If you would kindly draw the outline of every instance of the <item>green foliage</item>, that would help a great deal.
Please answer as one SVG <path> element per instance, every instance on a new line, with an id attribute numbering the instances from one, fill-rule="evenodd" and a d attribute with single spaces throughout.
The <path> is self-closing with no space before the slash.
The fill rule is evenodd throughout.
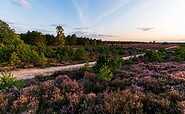
<path id="1" fill-rule="evenodd" d="M 32 32 L 29 31 L 25 34 L 21 34 L 21 38 L 24 42 L 28 44 L 35 45 L 42 43 L 45 43 L 46 38 L 45 35 L 44 35 L 40 32 L 36 31 L 32 31 Z"/>
<path id="2" fill-rule="evenodd" d="M 45 35 L 46 39 L 46 44 L 49 45 L 55 45 L 56 41 L 56 39 L 54 35 L 47 34 Z"/>
<path id="3" fill-rule="evenodd" d="M 99 57 L 98 58 L 97 63 L 96 61 L 95 67 L 94 67 L 97 72 L 98 72 L 101 67 L 105 65 L 106 65 L 110 68 L 111 72 L 119 72 L 121 70 L 123 62 L 123 59 L 122 58 L 117 56 L 111 57 L 112 56 L 107 54 L 105 55 L 105 54 Z"/>
<path id="4" fill-rule="evenodd" d="M 97 75 L 96 76 L 97 79 L 101 81 L 111 81 L 113 77 L 113 75 L 109 67 L 105 65 L 103 65 L 100 69 Z"/>
<path id="5" fill-rule="evenodd" d="M 23 81 L 17 81 L 16 77 L 15 77 L 10 73 L 6 71 L 1 73 L 2 75 L 0 78 L 0 89 L 4 89 L 7 90 L 13 86 L 13 85 L 19 88 L 19 87 L 23 87 L 24 85 Z"/>
<path id="6" fill-rule="evenodd" d="M 179 61 L 183 61 L 183 59 L 180 55 L 176 55 L 174 59 L 174 61 L 181 62 Z"/>
<path id="7" fill-rule="evenodd" d="M 20 58 L 18 59 L 22 62 L 29 63 L 40 63 L 46 61 L 47 58 L 45 57 L 43 53 L 40 53 L 40 54 L 36 51 L 31 48 L 32 47 L 23 43 L 21 43 L 17 45 L 11 44 L 12 45 L 7 45 L 0 47 L 0 63 L 4 63 L 8 61 L 10 61 L 15 62 L 15 59 L 14 60 L 10 60 L 16 55 L 16 58 Z M 20 61 L 16 61 L 17 62 L 18 62 Z"/>
<path id="8" fill-rule="evenodd" d="M 14 33 L 14 30 L 10 28 L 8 24 L 5 22 L 1 20 L 0 21 L 0 33 Z"/>
<path id="9" fill-rule="evenodd" d="M 80 69 L 82 71 L 91 71 L 91 67 L 90 69 L 89 64 L 88 62 L 84 65 L 85 66 Z"/>
<path id="10" fill-rule="evenodd" d="M 80 48 L 76 50 L 75 57 L 77 59 L 83 60 L 87 60 L 88 58 L 89 53 L 83 48 Z"/>
<path id="11" fill-rule="evenodd" d="M 163 42 L 162 45 L 168 45 L 170 43 L 166 42 Z"/>
<path id="12" fill-rule="evenodd" d="M 145 60 L 151 62 L 157 61 L 158 62 L 163 62 L 163 58 L 161 57 L 159 53 L 154 50 L 149 50 L 149 52 L 148 50 L 144 56 Z"/>
<path id="13" fill-rule="evenodd" d="M 98 46 L 93 49 L 94 52 L 98 52 L 102 54 L 110 54 L 111 52 L 111 51 L 108 47 L 102 46 Z"/>
<path id="14" fill-rule="evenodd" d="M 61 57 L 62 60 L 69 60 L 70 57 L 69 56 L 67 52 L 65 52 Z"/>
<path id="15" fill-rule="evenodd" d="M 123 59 L 122 58 L 117 56 L 113 56 L 110 60 L 108 65 L 112 72 L 119 72 L 121 70 L 123 62 Z"/>
<path id="16" fill-rule="evenodd" d="M 106 64 L 107 66 L 108 64 L 108 63 L 110 60 L 110 55 L 107 54 L 105 55 L 106 54 L 99 56 L 96 63 L 94 67 L 96 72 L 98 72 L 101 67 Z"/>
<path id="17" fill-rule="evenodd" d="M 118 54 L 123 55 L 126 53 L 122 50 L 120 50 Z"/>
<path id="18" fill-rule="evenodd" d="M 1 43 L 4 44 L 18 44 L 24 42 L 18 37 L 21 37 L 17 34 L 13 33 L 0 33 L 0 45 Z"/>
<path id="19" fill-rule="evenodd" d="M 47 45 L 43 43 L 39 43 L 41 44 L 38 44 L 34 46 L 33 47 L 34 50 L 40 53 L 43 53 L 47 51 L 48 49 Z"/>
<path id="20" fill-rule="evenodd" d="M 72 36 L 68 35 L 66 39 L 66 43 L 69 45 L 76 45 L 77 43 L 77 37 L 74 33 Z"/>
<path id="21" fill-rule="evenodd" d="M 75 52 L 74 51 L 74 50 L 70 48 L 65 46 L 66 47 L 58 47 L 56 50 L 55 56 L 56 55 L 57 55 L 56 58 L 62 60 L 68 60 L 73 57 Z"/>
<path id="22" fill-rule="evenodd" d="M 11 29 L 7 23 L 1 20 L 0 21 L 0 44 L 14 44 L 12 43 L 17 44 L 22 42 L 19 37 L 21 37 L 19 35 L 15 33 L 14 29 Z"/>
<path id="23" fill-rule="evenodd" d="M 176 49 L 174 54 L 175 54 L 176 57 L 175 60 L 180 61 L 185 60 L 185 48 L 182 44 L 181 47 Z"/>
<path id="24" fill-rule="evenodd" d="M 127 60 L 126 59 L 125 64 L 133 64 L 133 60 L 131 59 Z"/>
<path id="25" fill-rule="evenodd" d="M 20 58 L 18 56 L 14 51 L 11 55 L 10 60 L 10 65 L 15 65 L 21 62 Z"/>
<path id="26" fill-rule="evenodd" d="M 19 44 L 21 45 L 17 45 L 15 48 L 18 55 L 23 62 L 32 63 L 38 63 L 46 61 L 46 59 L 43 53 L 39 54 L 39 53 L 32 49 L 31 48 L 29 45 L 23 44 Z"/>
<path id="27" fill-rule="evenodd" d="M 57 29 L 57 33 L 55 45 L 59 46 L 63 46 L 65 43 L 65 37 L 63 31 L 65 30 L 61 27 L 63 26 L 57 26 L 56 29 Z"/>
<path id="28" fill-rule="evenodd" d="M 167 53 L 166 49 L 164 48 L 159 48 L 158 51 L 160 54 L 161 55 L 166 55 Z"/>

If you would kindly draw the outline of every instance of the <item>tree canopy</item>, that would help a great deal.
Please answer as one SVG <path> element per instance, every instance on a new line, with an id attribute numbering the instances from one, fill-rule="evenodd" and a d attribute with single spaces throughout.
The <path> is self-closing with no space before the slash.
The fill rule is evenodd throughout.
<path id="1" fill-rule="evenodd" d="M 5 22 L 1 20 L 0 21 L 0 44 L 6 44 L 19 43 L 23 41 L 20 40 L 20 36 L 19 35 L 15 33 L 14 29 L 11 29 L 9 25 Z"/>

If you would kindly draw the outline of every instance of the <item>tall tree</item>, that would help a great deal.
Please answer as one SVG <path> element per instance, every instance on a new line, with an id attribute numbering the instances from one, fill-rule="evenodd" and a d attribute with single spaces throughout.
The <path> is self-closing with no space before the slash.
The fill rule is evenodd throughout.
<path id="1" fill-rule="evenodd" d="M 20 41 L 20 36 L 19 35 L 15 33 L 14 29 L 11 29 L 9 25 L 5 22 L 1 20 L 0 21 L 0 43 L 5 44 L 19 43 L 23 41 L 21 39 Z"/>
<path id="2" fill-rule="evenodd" d="M 49 45 L 55 45 L 56 39 L 54 35 L 47 34 L 45 35 L 46 39 L 46 44 Z"/>
<path id="3" fill-rule="evenodd" d="M 70 41 L 71 43 L 71 45 L 76 45 L 77 43 L 77 37 L 74 33 L 71 37 Z"/>
<path id="4" fill-rule="evenodd" d="M 0 21 L 0 33 L 14 33 L 15 32 L 13 28 L 12 30 L 7 23 L 1 20 Z"/>
<path id="5" fill-rule="evenodd" d="M 56 36 L 57 40 L 56 44 L 60 46 L 63 46 L 65 43 L 65 37 L 63 31 L 64 33 L 64 28 L 63 30 L 62 26 L 57 26 L 56 28 L 57 32 L 56 30 L 57 34 L 57 38 Z"/>
<path id="6" fill-rule="evenodd" d="M 21 39 L 25 41 L 24 42 L 28 44 L 35 45 L 43 43 L 45 44 L 46 36 L 45 38 L 45 34 L 44 36 L 41 32 L 36 31 L 32 31 L 32 32 L 29 31 L 25 34 L 21 34 Z"/>

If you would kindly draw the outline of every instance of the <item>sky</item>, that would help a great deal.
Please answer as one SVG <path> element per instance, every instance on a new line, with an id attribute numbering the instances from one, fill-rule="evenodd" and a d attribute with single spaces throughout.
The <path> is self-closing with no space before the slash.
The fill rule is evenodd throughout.
<path id="1" fill-rule="evenodd" d="M 56 35 L 56 26 L 61 25 L 64 29 L 65 36 L 75 34 L 80 37 L 80 36 L 99 39 L 105 40 L 124 41 L 185 41 L 185 6 L 185 0 L 0 0 L 0 19 L 8 23 L 11 27 L 15 29 L 17 33 L 24 33 L 29 30 L 31 31 L 35 30 L 43 33 L 44 34 L 52 34 Z"/>

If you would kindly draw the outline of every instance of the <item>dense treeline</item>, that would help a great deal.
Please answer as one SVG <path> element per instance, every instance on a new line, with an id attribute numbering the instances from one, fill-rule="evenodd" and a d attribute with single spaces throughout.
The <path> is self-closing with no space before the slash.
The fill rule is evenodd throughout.
<path id="1" fill-rule="evenodd" d="M 167 45 L 170 43 L 166 42 L 161 42 L 151 41 L 147 42 L 135 41 L 103 41 L 104 44 L 160 44 Z M 177 42 L 172 42 L 169 44 L 183 44 L 185 43 Z"/>
<path id="2" fill-rule="evenodd" d="M 27 44 L 34 45 L 41 44 L 45 44 L 49 46 L 56 46 L 60 45 L 57 43 L 61 41 L 58 38 L 51 34 L 45 34 L 45 35 L 40 32 L 36 31 L 28 31 L 27 33 L 23 33 L 19 35 L 21 36 L 20 39 L 22 40 Z M 86 45 L 84 46 L 91 45 L 100 45 L 104 42 L 103 41 L 94 39 L 92 39 L 84 37 L 77 37 L 74 33 L 73 35 L 69 35 L 66 37 L 64 37 L 65 43 L 62 45 Z"/>
<path id="3" fill-rule="evenodd" d="M 55 36 L 52 34 L 44 34 L 40 32 L 36 31 L 29 31 L 25 33 L 17 34 L 16 34 L 14 29 L 11 29 L 7 23 L 1 20 L 0 21 L 0 42 L 1 46 L 3 43 L 4 45 L 8 44 L 23 43 L 23 42 L 30 45 L 45 44 L 49 46 L 56 46 L 73 45 L 100 45 L 104 42 L 102 40 L 90 39 L 91 38 L 82 37 L 78 37 L 74 34 L 72 35 L 68 35 L 66 38 L 64 34 L 64 30 L 61 26 L 57 26 L 56 28 L 57 36 Z"/>

